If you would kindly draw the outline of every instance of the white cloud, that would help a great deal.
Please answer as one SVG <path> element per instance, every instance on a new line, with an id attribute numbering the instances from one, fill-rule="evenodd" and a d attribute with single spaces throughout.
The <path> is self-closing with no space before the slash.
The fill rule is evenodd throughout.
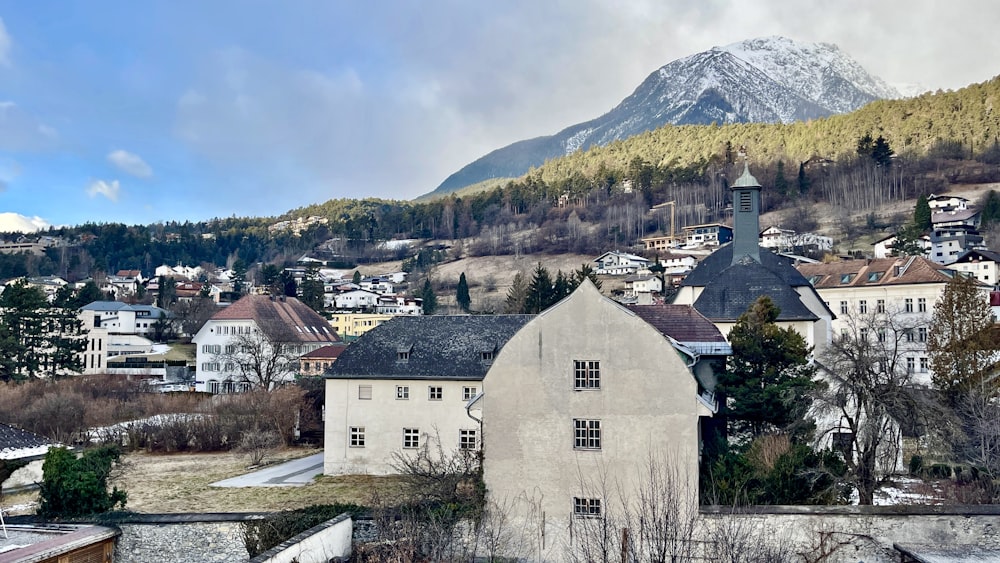
<path id="1" fill-rule="evenodd" d="M 152 169 L 142 158 L 137 155 L 121 149 L 112 152 L 107 155 L 107 160 L 118 169 L 123 172 L 139 178 L 150 178 L 153 174 Z"/>
<path id="2" fill-rule="evenodd" d="M 50 226 L 50 223 L 38 216 L 30 217 L 11 212 L 0 213 L 0 232 L 21 232 L 28 233 L 46 229 Z"/>
<path id="3" fill-rule="evenodd" d="M 10 37 L 4 25 L 2 18 L 0 18 L 0 65 L 10 66 L 10 62 L 9 55 L 12 42 Z"/>
<path id="4" fill-rule="evenodd" d="M 95 180 L 87 187 L 87 194 L 92 198 L 101 195 L 114 202 L 118 200 L 120 190 L 120 186 L 118 180 L 107 182 L 103 180 Z"/>

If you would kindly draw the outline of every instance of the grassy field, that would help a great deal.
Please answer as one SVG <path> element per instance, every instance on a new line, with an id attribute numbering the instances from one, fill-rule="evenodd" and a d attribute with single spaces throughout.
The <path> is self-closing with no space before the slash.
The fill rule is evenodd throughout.
<path id="1" fill-rule="evenodd" d="M 113 483 L 128 492 L 127 510 L 142 513 L 237 512 L 274 511 L 298 508 L 316 504 L 349 503 L 370 504 L 376 494 L 383 503 L 401 499 L 401 485 L 399 477 L 379 477 L 367 475 L 320 476 L 313 483 L 300 487 L 219 488 L 208 486 L 214 482 L 249 472 L 245 455 L 229 453 L 152 455 L 144 453 L 132 453 L 127 456 L 121 474 Z M 37 491 L 4 497 L 5 514 L 32 514 L 37 504 Z M 318 453 L 318 449 L 290 449 L 274 453 L 270 461 L 285 460 Z"/>

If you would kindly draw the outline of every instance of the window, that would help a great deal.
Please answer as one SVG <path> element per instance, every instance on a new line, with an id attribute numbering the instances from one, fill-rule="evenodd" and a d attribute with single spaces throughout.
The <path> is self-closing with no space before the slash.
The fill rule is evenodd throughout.
<path id="1" fill-rule="evenodd" d="M 358 396 L 359 400 L 372 400 L 372 385 L 359 385 L 359 394 Z"/>
<path id="2" fill-rule="evenodd" d="M 578 390 L 587 389 L 600 389 L 600 361 L 574 360 L 574 389 Z"/>
<path id="3" fill-rule="evenodd" d="M 573 499 L 573 515 L 577 518 L 597 518 L 601 517 L 601 499 L 594 499 L 575 497 Z"/>
<path id="4" fill-rule="evenodd" d="M 911 298 L 906 298 L 904 301 L 904 312 L 909 313 L 910 313 L 914 312 L 913 303 L 913 299 Z"/>
<path id="5" fill-rule="evenodd" d="M 878 328 L 877 331 L 877 336 L 878 342 L 883 343 L 886 341 L 886 329 L 884 328 Z"/>
<path id="6" fill-rule="evenodd" d="M 927 312 L 927 307 L 926 298 L 918 298 L 917 302 L 918 304 L 918 312 L 924 313 Z"/>
<path id="7" fill-rule="evenodd" d="M 365 447 L 365 427 L 350 427 L 350 447 L 361 448 Z"/>
<path id="8" fill-rule="evenodd" d="M 574 449 L 582 449 L 597 450 L 601 449 L 601 428 L 599 420 L 583 419 L 574 419 Z"/>
<path id="9" fill-rule="evenodd" d="M 863 327 L 859 329 L 859 339 L 862 341 L 868 341 L 869 335 L 869 330 L 867 327 Z"/>
<path id="10" fill-rule="evenodd" d="M 410 355 L 410 351 L 398 351 L 397 354 L 397 361 L 408 361 Z"/>
<path id="11" fill-rule="evenodd" d="M 209 363 L 202 363 L 202 371 L 220 371 L 220 363 L 216 362 L 211 362 Z"/>
<path id="12" fill-rule="evenodd" d="M 909 357 L 907 358 L 906 359 L 906 370 L 908 374 L 910 374 L 914 373 L 915 369 L 915 358 Z"/>
<path id="13" fill-rule="evenodd" d="M 484 351 L 482 352 L 481 353 L 481 359 L 486 362 L 492 361 L 494 358 L 494 351 Z"/>
<path id="14" fill-rule="evenodd" d="M 876 313 L 880 314 L 884 314 L 885 312 L 885 300 L 883 299 L 878 299 L 876 302 Z"/>
<path id="15" fill-rule="evenodd" d="M 868 276 L 868 281 L 871 282 L 876 282 L 880 279 L 884 272 L 871 272 Z"/>
<path id="16" fill-rule="evenodd" d="M 409 396 L 409 386 L 396 386 L 396 400 L 408 400 Z"/>
<path id="17" fill-rule="evenodd" d="M 840 301 L 840 310 L 841 314 L 848 314 L 848 302 L 846 301 Z"/>
<path id="18" fill-rule="evenodd" d="M 419 429 L 415 428 L 403 428 L 403 448 L 411 449 L 419 447 Z"/>
<path id="19" fill-rule="evenodd" d="M 855 275 L 856 274 L 850 273 L 846 273 L 848 274 L 842 274 L 840 279 L 840 283 L 843 284 L 847 284 L 851 283 Z"/>
<path id="20" fill-rule="evenodd" d="M 929 370 L 929 359 L 926 357 L 920 357 L 919 360 L 919 371 L 922 373 L 927 373 Z"/>
<path id="21" fill-rule="evenodd" d="M 915 335 L 912 329 L 904 329 L 904 334 L 906 342 L 914 342 L 915 340 Z"/>
<path id="22" fill-rule="evenodd" d="M 474 398 L 478 393 L 477 387 L 463 387 L 462 396 L 462 401 L 468 401 Z"/>
<path id="23" fill-rule="evenodd" d="M 919 327 L 918 330 L 918 341 L 922 343 L 928 342 L 927 341 L 927 328 L 925 327 Z"/>
<path id="24" fill-rule="evenodd" d="M 225 353 L 228 354 L 232 354 L 236 353 L 236 346 L 234 345 L 227 345 L 225 348 Z"/>
<path id="25" fill-rule="evenodd" d="M 429 400 L 442 400 L 443 396 L 443 387 L 439 386 L 431 386 L 428 388 L 429 392 L 428 396 Z"/>
<path id="26" fill-rule="evenodd" d="M 867 314 L 868 311 L 867 302 L 866 300 L 860 300 L 859 303 L 859 313 L 862 314 Z"/>
<path id="27" fill-rule="evenodd" d="M 303 371 L 304 371 L 308 372 L 310 369 L 310 363 L 308 362 L 303 362 Z"/>
<path id="28" fill-rule="evenodd" d="M 477 430 L 467 430 L 463 429 L 460 430 L 459 443 L 459 449 L 464 450 L 475 450 L 477 447 Z"/>

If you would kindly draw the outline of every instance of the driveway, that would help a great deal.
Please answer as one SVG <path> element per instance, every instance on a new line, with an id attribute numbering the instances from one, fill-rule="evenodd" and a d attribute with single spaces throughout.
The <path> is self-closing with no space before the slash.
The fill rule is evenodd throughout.
<path id="1" fill-rule="evenodd" d="M 212 483 L 210 486 L 223 487 L 265 487 L 302 486 L 312 482 L 313 478 L 323 473 L 323 453 L 318 453 L 310 456 L 293 460 L 243 475 Z"/>

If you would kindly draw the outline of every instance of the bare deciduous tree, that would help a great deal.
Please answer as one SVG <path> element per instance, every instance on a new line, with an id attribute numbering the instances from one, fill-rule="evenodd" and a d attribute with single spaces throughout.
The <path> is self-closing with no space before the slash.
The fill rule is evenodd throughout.
<path id="1" fill-rule="evenodd" d="M 297 369 L 299 354 L 293 345 L 273 341 L 259 329 L 249 333 L 239 334 L 232 337 L 219 354 L 215 354 L 215 361 L 221 365 L 225 373 L 232 374 L 234 381 L 248 385 L 251 389 L 271 390 L 288 380 Z"/>

